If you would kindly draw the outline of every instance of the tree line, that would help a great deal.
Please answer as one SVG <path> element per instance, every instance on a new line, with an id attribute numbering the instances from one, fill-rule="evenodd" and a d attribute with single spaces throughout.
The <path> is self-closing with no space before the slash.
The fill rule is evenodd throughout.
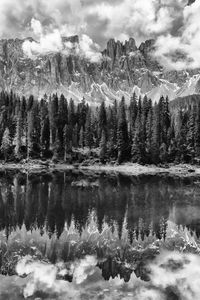
<path id="1" fill-rule="evenodd" d="M 111 161 L 121 163 L 128 161 L 144 164 L 156 163 L 185 162 L 190 163 L 197 162 L 200 157 L 200 105 L 196 102 L 184 109 L 170 110 L 168 97 L 161 97 L 158 103 L 153 104 L 147 96 L 137 98 L 135 92 L 127 105 L 123 96 L 119 103 L 115 100 L 113 104 L 107 107 L 103 101 L 100 106 L 91 106 L 83 99 L 77 105 L 72 99 L 68 101 L 63 95 L 59 96 L 55 94 L 48 97 L 45 95 L 40 101 L 31 96 L 27 98 L 18 96 L 11 91 L 10 93 L 3 91 L 0 94 L 0 158 L 6 160 L 17 160 L 33 158 L 60 160 L 69 162 L 75 157 L 78 161 L 79 157 L 73 156 L 85 148 L 87 155 L 95 152 L 98 160 L 102 163 Z"/>

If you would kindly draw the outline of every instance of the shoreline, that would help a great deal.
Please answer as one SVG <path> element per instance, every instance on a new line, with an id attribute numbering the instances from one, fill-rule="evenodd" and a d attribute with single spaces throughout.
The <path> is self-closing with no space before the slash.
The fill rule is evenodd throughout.
<path id="1" fill-rule="evenodd" d="M 18 170 L 23 172 L 34 173 L 45 171 L 47 172 L 60 171 L 60 172 L 70 170 L 74 170 L 87 171 L 97 173 L 104 173 L 121 174 L 129 176 L 150 175 L 169 175 L 183 177 L 200 177 L 200 166 L 198 165 L 181 164 L 177 165 L 175 164 L 171 164 L 167 166 L 145 165 L 141 165 L 134 163 L 127 163 L 120 165 L 113 165 L 109 164 L 105 165 L 96 164 L 87 166 L 79 165 L 71 165 L 60 162 L 61 163 L 51 163 L 39 161 L 35 162 L 33 161 L 23 163 L 4 163 L 0 162 L 0 171 L 13 170 Z"/>

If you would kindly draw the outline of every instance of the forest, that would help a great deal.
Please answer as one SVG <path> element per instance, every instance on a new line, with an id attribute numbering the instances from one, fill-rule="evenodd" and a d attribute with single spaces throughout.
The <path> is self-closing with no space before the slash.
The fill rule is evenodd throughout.
<path id="1" fill-rule="evenodd" d="M 84 98 L 79 103 L 75 103 L 72 99 L 68 100 L 63 95 L 59 96 L 55 94 L 50 96 L 45 95 L 41 100 L 35 99 L 32 95 L 28 98 L 20 97 L 14 93 L 2 91 L 0 95 L 0 159 L 4 161 L 13 161 L 18 162 L 31 159 L 52 160 L 53 162 L 80 163 L 87 161 L 91 163 L 111 163 L 136 162 L 141 164 L 189 163 L 198 163 L 200 158 L 200 105 L 196 101 L 184 108 L 171 109 L 168 97 L 161 97 L 158 103 L 153 104 L 147 96 L 137 98 L 135 92 L 128 103 L 123 96 L 120 102 L 114 101 L 113 105 L 108 106 L 103 102 L 98 106 L 86 103 Z"/>

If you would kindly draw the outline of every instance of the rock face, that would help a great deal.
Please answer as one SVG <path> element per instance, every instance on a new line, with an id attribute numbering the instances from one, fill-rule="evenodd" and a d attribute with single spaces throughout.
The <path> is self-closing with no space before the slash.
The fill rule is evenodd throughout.
<path id="1" fill-rule="evenodd" d="M 134 39 L 131 38 L 123 43 L 111 39 L 108 41 L 106 49 L 102 52 L 102 58 L 98 63 L 90 62 L 90 60 L 76 54 L 76 52 L 69 54 L 62 52 L 50 53 L 43 55 L 38 55 L 33 58 L 27 57 L 23 51 L 22 46 L 25 40 L 16 39 L 0 40 L 0 89 L 4 89 L 8 90 L 12 89 L 21 95 L 23 94 L 27 96 L 32 94 L 36 97 L 42 97 L 45 93 L 48 94 L 57 92 L 59 94 L 63 93 L 67 98 L 72 98 L 78 101 L 84 96 L 87 101 L 98 103 L 104 100 L 111 104 L 115 99 L 119 99 L 124 95 L 128 100 L 131 94 L 135 91 L 139 94 L 147 94 L 152 100 L 157 101 L 161 95 L 169 95 L 170 100 L 177 96 L 186 95 L 194 91 L 200 93 L 199 82 L 196 77 L 199 72 L 198 70 L 191 72 L 175 72 L 177 71 L 165 72 L 153 56 L 154 50 L 154 40 L 148 40 L 137 47 Z M 63 37 L 63 44 L 69 42 L 75 45 L 79 43 L 79 36 Z M 34 41 L 30 37 L 29 41 Z M 189 89 L 190 85 L 193 88 Z"/>

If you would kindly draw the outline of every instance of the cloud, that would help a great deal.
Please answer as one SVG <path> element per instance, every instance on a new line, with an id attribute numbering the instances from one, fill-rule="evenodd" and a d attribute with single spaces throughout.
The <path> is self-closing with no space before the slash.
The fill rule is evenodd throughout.
<path id="1" fill-rule="evenodd" d="M 135 37 L 139 42 L 154 35 L 173 28 L 174 20 L 181 17 L 186 0 L 122 0 L 100 0 L 100 1 L 84 0 L 1 0 L 0 5 L 0 35 L 5 37 L 16 36 L 26 36 L 31 33 L 29 24 L 33 18 L 39 20 L 44 28 L 51 29 L 60 29 L 64 26 L 71 27 L 79 34 L 83 33 L 92 37 L 97 43 L 101 42 L 101 46 L 105 46 L 106 42 L 109 37 L 113 37 L 117 39 L 122 35 Z M 99 32 L 96 31 L 96 24 L 98 24 Z M 99 33 L 102 39 L 99 42 Z"/>
<path id="2" fill-rule="evenodd" d="M 87 59 L 93 63 L 101 61 L 102 56 L 99 45 L 93 41 L 90 37 L 85 34 L 81 34 L 79 39 L 79 43 L 73 43 L 69 41 L 63 41 L 63 35 L 70 36 L 69 31 L 72 29 L 68 30 L 66 26 L 62 27 L 61 26 L 61 30 L 55 29 L 51 32 L 45 32 L 45 28 L 43 28 L 41 22 L 35 19 L 31 19 L 31 27 L 35 36 L 38 37 L 38 41 L 25 40 L 22 46 L 24 52 L 28 57 L 33 58 L 39 55 L 44 55 L 53 52 L 59 52 L 63 53 L 67 55 L 74 54 L 78 55 Z"/>
<path id="3" fill-rule="evenodd" d="M 91 38 L 84 34 L 83 34 L 80 39 L 79 45 L 80 49 L 80 53 L 92 62 L 97 62 L 101 60 L 102 56 L 102 54 L 100 52 L 100 48 L 98 44 L 93 42 Z"/>
<path id="4" fill-rule="evenodd" d="M 63 50 L 62 37 L 76 34 L 80 36 L 80 42 L 81 48 L 79 52 L 85 53 L 85 57 L 92 57 L 91 60 L 95 61 L 99 59 L 99 46 L 103 50 L 109 38 L 124 40 L 134 36 L 138 44 L 145 40 L 155 38 L 157 49 L 156 55 L 162 64 L 169 68 L 195 68 L 200 66 L 199 51 L 200 48 L 198 35 L 200 28 L 199 20 L 200 8 L 200 1 L 189 1 L 190 6 L 188 6 L 188 0 L 103 0 L 96 1 L 88 0 L 0 0 L 0 36 L 8 38 L 13 37 L 26 37 L 31 36 L 39 42 L 38 44 L 26 42 L 25 47 L 26 53 L 45 53 L 48 45 L 50 51 L 71 51 L 67 46 Z"/>
<path id="5" fill-rule="evenodd" d="M 37 261 L 33 261 L 30 256 L 26 256 L 18 262 L 16 267 L 16 271 L 19 276 L 27 275 L 28 277 L 27 283 L 23 290 L 23 296 L 26 298 L 33 296 L 37 292 L 43 292 L 50 295 L 52 300 L 54 294 L 62 294 L 64 295 L 63 299 L 81 299 L 79 290 L 77 285 L 79 285 L 86 281 L 88 277 L 94 274 L 96 269 L 97 259 L 92 256 L 87 256 L 84 258 L 71 263 L 71 269 L 70 274 L 73 274 L 73 284 L 63 280 L 58 280 L 57 278 L 63 275 L 68 274 L 69 270 L 66 269 L 65 264 L 61 262 L 54 265 L 45 262 Z"/>
<path id="6" fill-rule="evenodd" d="M 180 24 L 183 13 L 183 9 L 187 1 L 183 0 L 137 0 L 133 1 L 129 0 L 125 0 L 118 4 L 114 6 L 106 1 L 102 3 L 94 5 L 89 8 L 89 14 L 98 14 L 99 19 L 108 21 L 107 27 L 105 31 L 105 36 L 110 37 L 120 38 L 122 34 L 135 37 L 138 42 L 151 38 L 166 32 L 172 32 L 175 20 L 179 19 Z"/>
<path id="7" fill-rule="evenodd" d="M 154 263 L 152 263 L 150 267 L 151 271 L 151 283 L 155 286 L 159 287 L 166 290 L 170 289 L 174 290 L 177 299 L 186 299 L 188 300 L 199 299 L 200 295 L 200 288 L 199 284 L 200 268 L 199 269 L 200 260 L 199 255 L 187 254 L 180 253 L 176 252 L 163 252 L 157 259 Z"/>
<path id="8" fill-rule="evenodd" d="M 28 256 L 24 257 L 18 264 L 16 270 L 19 276 L 27 275 L 25 287 L 23 284 L 23 294 L 25 298 L 33 296 L 40 292 L 44 293 L 52 299 L 83 299 L 87 293 L 88 298 L 100 297 L 106 299 L 121 298 L 126 299 L 147 300 L 184 299 L 189 300 L 200 299 L 200 287 L 199 283 L 200 273 L 200 258 L 198 254 L 181 253 L 174 251 L 162 251 L 153 261 L 149 263 L 147 267 L 149 278 L 149 282 L 145 282 L 137 278 L 133 271 L 129 282 L 125 283 L 120 277 L 113 278 L 108 281 L 103 280 L 101 273 L 97 266 L 97 258 L 90 256 L 86 256 L 85 258 L 71 262 L 71 269 L 66 269 L 65 264 L 61 262 L 54 265 L 39 261 L 34 261 Z M 73 275 L 73 279 L 71 283 L 66 281 L 57 279 L 61 274 L 65 275 L 69 273 Z"/>
<path id="9" fill-rule="evenodd" d="M 157 50 L 155 55 L 161 62 L 165 66 L 172 69 L 174 68 L 179 70 L 189 68 L 200 68 L 200 41 L 199 37 L 200 29 L 200 18 L 199 20 L 200 12 L 200 2 L 197 1 L 190 6 L 186 6 L 183 11 L 183 25 L 181 29 L 181 34 L 177 36 L 173 36 L 172 34 L 168 33 L 164 35 L 159 36 L 156 41 L 156 46 Z"/>

